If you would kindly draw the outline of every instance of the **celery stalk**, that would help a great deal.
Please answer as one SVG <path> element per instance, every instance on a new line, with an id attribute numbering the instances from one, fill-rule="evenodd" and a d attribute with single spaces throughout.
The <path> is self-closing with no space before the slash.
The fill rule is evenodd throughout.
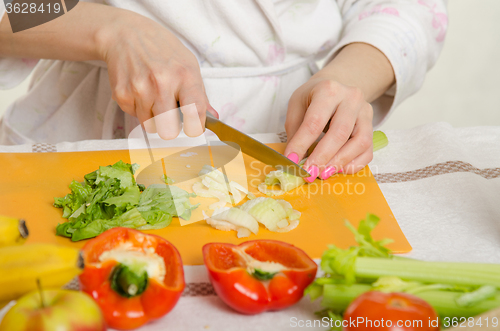
<path id="1" fill-rule="evenodd" d="M 436 311 L 442 317 L 464 317 L 466 318 L 474 316 L 500 306 L 500 294 L 496 294 L 492 299 L 482 301 L 470 307 L 463 307 L 456 303 L 458 297 L 463 296 L 463 292 L 443 291 L 428 291 L 415 294 L 414 295 L 428 302 Z M 321 304 L 325 308 L 330 309 L 334 312 L 339 312 L 344 311 L 353 300 L 360 295 L 372 289 L 370 285 L 363 284 L 345 285 L 328 284 L 323 286 L 323 298 Z"/>
<path id="2" fill-rule="evenodd" d="M 406 259 L 374 258 L 357 256 L 354 265 L 354 272 L 357 278 L 370 279 L 377 279 L 384 276 L 393 276 L 398 277 L 404 280 L 428 283 L 436 283 L 456 285 L 470 286 L 493 285 L 500 288 L 500 265 L 496 264 L 464 263 L 442 262 L 430 262 Z"/>
<path id="3" fill-rule="evenodd" d="M 323 286 L 323 297 L 321 303 L 323 307 L 330 309 L 335 312 L 343 312 L 354 299 L 360 295 L 373 289 L 370 285 L 363 284 L 345 285 L 332 284 L 328 284 Z"/>
<path id="4" fill-rule="evenodd" d="M 388 145 L 388 139 L 386 135 L 381 131 L 374 131 L 373 134 L 373 151 L 376 151 L 385 147 Z"/>

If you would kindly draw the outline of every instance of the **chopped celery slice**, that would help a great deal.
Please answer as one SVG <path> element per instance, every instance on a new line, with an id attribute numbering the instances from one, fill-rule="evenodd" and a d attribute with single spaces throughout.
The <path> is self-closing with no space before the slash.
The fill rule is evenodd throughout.
<path id="1" fill-rule="evenodd" d="M 266 175 L 264 183 L 258 186 L 259 191 L 267 195 L 273 196 L 281 195 L 298 187 L 306 183 L 302 177 L 295 176 L 282 171 L 283 170 L 272 171 Z M 279 190 L 273 190 L 268 188 L 269 186 L 273 186 L 275 185 L 279 185 L 281 189 Z"/>
<path id="2" fill-rule="evenodd" d="M 198 195 L 202 197 L 213 198 L 219 199 L 219 202 L 212 204 L 209 208 L 213 210 L 223 207 L 228 203 L 233 203 L 237 204 L 249 194 L 248 190 L 244 187 L 236 182 L 232 181 L 229 182 L 226 176 L 220 171 L 206 164 L 199 173 L 201 177 L 202 181 L 193 184 L 193 191 Z"/>
<path id="3" fill-rule="evenodd" d="M 244 211 L 238 208 L 234 207 L 214 215 L 207 219 L 207 223 L 221 230 L 234 230 L 238 231 L 239 228 L 245 228 L 257 235 L 259 228 L 258 222 L 251 215 Z M 222 227 L 226 227 L 227 229 L 222 229 Z M 223 222 L 228 223 L 228 224 L 221 223 Z"/>
<path id="4" fill-rule="evenodd" d="M 283 200 L 275 200 L 271 198 L 260 197 L 248 201 L 239 207 L 230 208 L 220 211 L 216 210 L 211 217 L 206 216 L 205 218 L 208 224 L 220 230 L 228 231 L 233 230 L 238 232 L 238 238 L 250 236 L 250 231 L 256 234 L 258 231 L 258 223 L 262 223 L 267 228 L 271 231 L 281 233 L 290 231 L 297 227 L 299 223 L 300 212 L 294 210 L 290 204 Z"/>
<path id="5" fill-rule="evenodd" d="M 373 150 L 374 152 L 383 148 L 387 146 L 388 144 L 388 139 L 386 135 L 381 131 L 374 131 L 373 134 Z"/>

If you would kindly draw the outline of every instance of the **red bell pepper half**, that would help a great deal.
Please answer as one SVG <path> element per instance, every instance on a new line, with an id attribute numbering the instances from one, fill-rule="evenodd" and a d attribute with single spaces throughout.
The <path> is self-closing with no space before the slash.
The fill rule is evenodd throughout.
<path id="1" fill-rule="evenodd" d="M 161 237 L 126 228 L 113 228 L 88 241 L 82 250 L 84 268 L 79 278 L 81 290 L 91 295 L 101 308 L 108 326 L 112 328 L 124 330 L 134 329 L 163 316 L 173 309 L 183 292 L 185 285 L 182 261 L 179 253 L 173 245 Z M 162 282 L 156 277 L 147 274 L 147 259 L 152 256 L 158 261 L 164 260 L 164 277 Z M 133 258 L 125 258 L 119 263 L 120 256 L 127 256 L 127 252 L 133 251 Z M 109 255 L 109 252 L 115 252 L 118 248 L 119 254 Z M 109 258 L 102 260 L 105 252 Z"/>
<path id="2" fill-rule="evenodd" d="M 207 268 L 210 280 L 218 296 L 228 305 L 237 311 L 246 314 L 256 314 L 266 311 L 283 309 L 296 303 L 302 298 L 304 290 L 315 278 L 317 267 L 316 263 L 302 250 L 292 245 L 283 242 L 271 240 L 257 240 L 246 242 L 237 246 L 224 243 L 210 243 L 203 246 L 204 263 Z"/>

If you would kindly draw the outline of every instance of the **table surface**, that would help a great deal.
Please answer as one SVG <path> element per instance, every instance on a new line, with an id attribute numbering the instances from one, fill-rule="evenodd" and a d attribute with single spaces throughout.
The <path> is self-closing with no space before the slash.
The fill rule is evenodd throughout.
<path id="1" fill-rule="evenodd" d="M 411 129 L 386 131 L 390 144 L 385 148 L 376 152 L 370 167 L 400 226 L 413 248 L 409 257 L 431 261 L 451 261 L 500 263 L 500 127 L 453 128 L 448 123 L 433 123 Z M 142 331 L 171 330 L 282 330 L 297 329 L 298 323 L 316 319 L 314 312 L 321 309 L 318 302 L 311 303 L 308 298 L 304 298 L 296 305 L 283 311 L 266 313 L 254 316 L 239 315 L 226 307 L 213 292 L 203 266 L 185 266 L 186 290 L 174 310 L 165 317 L 140 329 Z M 127 149 L 127 140 L 90 141 L 52 145 L 42 144 L 15 146 L 0 146 L 0 152 L 56 152 L 94 150 Z M 268 134 L 254 136 L 260 140 L 267 143 L 279 142 L 285 139 L 283 135 Z M 306 328 L 310 330 L 324 330 L 329 328 L 321 326 Z"/>

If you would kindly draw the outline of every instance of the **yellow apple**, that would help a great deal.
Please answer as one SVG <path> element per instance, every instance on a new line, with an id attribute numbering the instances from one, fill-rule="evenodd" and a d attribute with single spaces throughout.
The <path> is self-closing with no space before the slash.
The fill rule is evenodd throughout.
<path id="1" fill-rule="evenodd" d="M 0 324 L 0 331 L 102 331 L 106 330 L 105 322 L 101 311 L 99 307 L 90 296 L 82 292 L 66 290 L 42 290 L 40 294 L 39 290 L 28 293 L 17 301 L 17 302 L 5 315 Z"/>

